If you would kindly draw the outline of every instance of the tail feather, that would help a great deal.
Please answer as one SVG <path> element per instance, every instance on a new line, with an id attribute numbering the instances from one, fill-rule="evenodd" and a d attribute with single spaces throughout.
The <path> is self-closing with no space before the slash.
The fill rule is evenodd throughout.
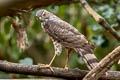
<path id="1" fill-rule="evenodd" d="M 83 59 L 84 61 L 87 65 L 89 69 L 90 70 L 94 68 L 98 63 L 99 62 L 97 58 L 93 53 L 92 55 L 92 52 L 94 48 L 94 47 L 90 45 L 87 45 L 81 48 L 75 48 L 75 51 L 79 53 Z"/>

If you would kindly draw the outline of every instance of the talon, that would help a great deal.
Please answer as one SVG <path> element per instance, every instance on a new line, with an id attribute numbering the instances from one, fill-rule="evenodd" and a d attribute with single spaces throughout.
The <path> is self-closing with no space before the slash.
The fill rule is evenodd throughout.
<path id="1" fill-rule="evenodd" d="M 54 72 L 53 68 L 49 65 L 48 64 L 44 65 L 46 64 L 38 64 L 39 68 L 48 68 L 53 72 Z"/>
<path id="2" fill-rule="evenodd" d="M 69 69 L 68 66 L 65 66 L 64 69 L 67 70 Z"/>
<path id="3" fill-rule="evenodd" d="M 40 67 L 43 66 L 45 66 L 45 64 L 41 64 L 40 63 L 36 64 Z"/>
<path id="4" fill-rule="evenodd" d="M 53 68 L 51 66 L 49 67 L 52 72 L 54 72 Z"/>

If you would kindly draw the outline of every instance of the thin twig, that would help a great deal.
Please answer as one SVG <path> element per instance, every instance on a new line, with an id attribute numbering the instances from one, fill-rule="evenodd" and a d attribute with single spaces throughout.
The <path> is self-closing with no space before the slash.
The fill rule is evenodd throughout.
<path id="1" fill-rule="evenodd" d="M 105 29 L 110 33 L 112 34 L 110 35 L 113 35 L 119 42 L 120 40 L 120 35 L 114 30 L 116 29 L 113 29 L 109 23 L 101 16 L 92 9 L 89 5 L 86 0 L 80 0 L 82 5 L 86 10 L 96 21 L 97 22 Z"/>
<path id="2" fill-rule="evenodd" d="M 110 53 L 99 62 L 97 66 L 90 71 L 83 79 L 84 80 L 98 80 L 98 78 L 100 78 L 112 65 L 117 61 L 118 61 L 119 58 L 120 60 L 120 46 L 119 46 L 116 48 Z M 107 73 L 106 72 L 106 74 L 107 74 Z"/>

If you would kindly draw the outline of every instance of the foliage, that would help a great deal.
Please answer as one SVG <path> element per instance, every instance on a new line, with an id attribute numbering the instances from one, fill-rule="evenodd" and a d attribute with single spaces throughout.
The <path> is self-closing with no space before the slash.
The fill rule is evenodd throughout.
<path id="1" fill-rule="evenodd" d="M 46 34 L 47 33 L 44 33 L 40 25 L 40 22 L 36 19 L 35 14 L 38 9 L 35 10 L 30 13 L 31 14 L 26 13 L 22 15 L 22 24 L 26 29 L 28 36 L 30 47 L 23 52 L 21 52 L 17 46 L 16 41 L 16 33 L 12 26 L 11 27 L 11 23 L 8 17 L 5 17 L 1 18 L 0 23 L 0 59 L 4 60 L 8 60 L 8 61 L 21 63 L 26 64 L 30 64 L 28 65 L 42 63 L 47 64 L 49 63 L 54 53 L 54 49 L 52 43 L 52 42 Z M 67 4 L 63 5 L 55 6 L 52 5 L 44 8 L 55 14 L 61 18 L 74 26 L 82 33 L 86 36 L 89 41 L 93 43 L 96 47 L 96 49 L 94 52 L 96 56 L 100 59 L 101 59 L 111 51 L 117 46 L 120 44 L 110 33 L 106 31 L 98 24 L 95 21 L 84 9 L 83 7 L 82 7 L 78 4 Z M 97 0 L 96 4 L 91 4 L 94 10 L 104 17 L 113 28 L 117 30 L 118 33 L 120 33 L 120 4 L 115 1 L 113 0 L 107 1 L 105 4 L 103 0 Z M 73 51 L 70 56 L 70 60 L 69 64 L 70 68 L 74 68 L 78 67 L 81 69 L 87 69 L 87 68 L 82 60 L 80 56 L 78 58 L 78 54 L 74 54 L 75 52 Z M 62 55 L 61 55 L 57 57 L 56 58 L 53 64 L 53 66 L 62 67 L 64 67 L 66 58 L 65 49 L 63 48 L 64 49 Z M 0 75 L 1 75 L 0 78 L 13 78 L 13 76 L 10 75 L 12 74 L 8 74 L 1 72 Z M 18 77 L 24 78 L 26 78 L 24 77 L 30 78 L 34 76 L 16 75 L 14 73 L 14 77 L 15 77 L 20 78 Z M 117 64 L 110 69 L 114 70 L 118 70 L 120 69 Z"/>

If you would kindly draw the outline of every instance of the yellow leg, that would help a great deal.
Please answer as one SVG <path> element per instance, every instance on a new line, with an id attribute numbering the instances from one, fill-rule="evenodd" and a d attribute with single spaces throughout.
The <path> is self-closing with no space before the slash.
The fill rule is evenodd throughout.
<path id="1" fill-rule="evenodd" d="M 70 48 L 67 48 L 67 52 L 66 61 L 64 69 L 67 70 L 70 68 L 68 66 L 69 62 L 69 54 L 71 50 Z"/>
<path id="2" fill-rule="evenodd" d="M 53 62 L 56 56 L 56 55 L 55 53 L 52 59 L 49 64 L 45 65 L 41 65 L 37 64 L 41 67 L 39 68 L 50 68 L 50 69 L 53 73 L 54 71 L 51 66 L 51 65 Z"/>
<path id="3" fill-rule="evenodd" d="M 52 59 L 49 64 L 51 67 L 51 65 L 53 62 L 56 56 L 56 55 L 55 53 Z"/>

